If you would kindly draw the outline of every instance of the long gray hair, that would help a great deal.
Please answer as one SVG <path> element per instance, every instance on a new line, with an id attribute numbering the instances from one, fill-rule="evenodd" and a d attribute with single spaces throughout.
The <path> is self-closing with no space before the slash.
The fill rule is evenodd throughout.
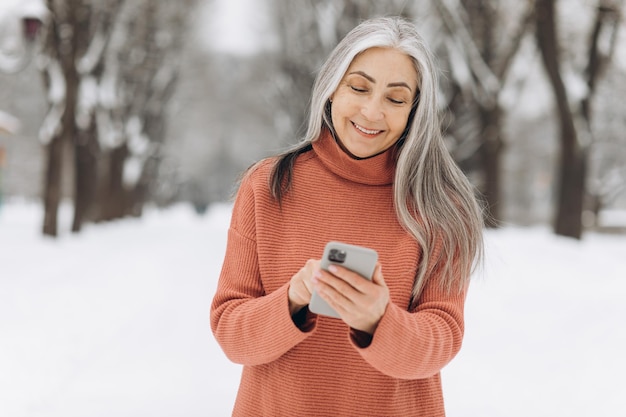
<path id="1" fill-rule="evenodd" d="M 300 143 L 278 156 L 270 180 L 270 191 L 279 202 L 290 187 L 293 164 L 299 155 L 312 149 L 310 144 L 319 138 L 323 127 L 334 133 L 330 113 L 330 98 L 337 88 L 349 66 L 357 55 L 373 47 L 394 48 L 404 53 L 412 59 L 418 76 L 418 90 L 405 131 L 398 144 L 397 163 L 394 185 L 394 203 L 399 222 L 416 239 L 422 250 L 422 261 L 419 266 L 413 290 L 413 303 L 416 303 L 429 277 L 436 273 L 442 287 L 449 291 L 463 289 L 467 284 L 476 261 L 482 259 L 483 249 L 482 231 L 483 227 L 482 212 L 474 193 L 474 189 L 448 152 L 443 141 L 438 113 L 437 96 L 438 77 L 431 52 L 411 22 L 399 17 L 383 17 L 365 21 L 350 31 L 331 53 L 319 72 L 313 87 L 307 131 Z"/>

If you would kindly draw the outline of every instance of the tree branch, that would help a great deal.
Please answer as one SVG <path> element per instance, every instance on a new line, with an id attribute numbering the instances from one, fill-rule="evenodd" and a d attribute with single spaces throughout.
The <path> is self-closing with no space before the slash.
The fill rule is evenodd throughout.
<path id="1" fill-rule="evenodd" d="M 598 79 L 601 75 L 607 64 L 611 59 L 616 43 L 620 12 L 616 3 L 609 0 L 599 0 L 599 4 L 597 5 L 594 26 L 590 36 L 588 58 L 588 62 L 585 71 L 588 88 L 588 93 L 581 103 L 583 115 L 589 123 L 591 116 L 591 100 L 595 91 Z M 607 42 L 606 30 L 612 31 L 608 37 L 608 43 L 603 50 L 601 42 Z"/>
<path id="2" fill-rule="evenodd" d="M 504 56 L 498 68 L 494 72 L 502 84 L 504 82 L 508 71 L 513 60 L 519 49 L 522 40 L 533 22 L 535 7 L 535 0 L 527 0 L 527 7 L 516 32 L 512 36 L 512 41 L 508 50 L 503 54 Z"/>
<path id="3" fill-rule="evenodd" d="M 500 89 L 500 81 L 485 62 L 469 31 L 460 14 L 464 9 L 462 4 L 457 0 L 436 0 L 435 4 L 441 16 L 448 31 L 461 51 L 464 51 L 468 66 L 472 73 L 480 91 L 484 93 L 483 97 L 477 96 L 478 100 L 487 104 L 495 100 L 495 96 Z"/>

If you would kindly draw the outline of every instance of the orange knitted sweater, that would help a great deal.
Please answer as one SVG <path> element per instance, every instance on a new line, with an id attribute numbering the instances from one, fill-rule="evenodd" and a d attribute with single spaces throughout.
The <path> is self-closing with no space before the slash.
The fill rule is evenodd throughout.
<path id="1" fill-rule="evenodd" d="M 435 275 L 429 280 L 414 310 L 410 311 L 411 291 L 421 253 L 416 242 L 399 224 L 394 211 L 392 193 L 395 165 L 392 150 L 365 160 L 350 159 L 327 133 L 313 144 L 313 150 L 299 156 L 294 167 L 292 187 L 279 207 L 269 194 L 268 179 L 273 161 L 267 160 L 245 176 L 234 205 L 223 267 L 211 309 L 211 328 L 224 353 L 234 362 L 244 365 L 239 389 L 233 412 L 233 416 L 335 416 L 415 416 L 432 417 L 445 415 L 439 371 L 459 352 L 463 335 L 463 312 L 465 293 L 449 294 L 439 289 Z M 369 344 L 365 348 L 342 320 L 313 314 L 305 309 L 294 318 L 289 314 L 288 287 L 290 278 L 311 258 L 319 259 L 329 239 L 370 247 L 378 251 L 384 277 L 390 291 L 390 303 Z"/>

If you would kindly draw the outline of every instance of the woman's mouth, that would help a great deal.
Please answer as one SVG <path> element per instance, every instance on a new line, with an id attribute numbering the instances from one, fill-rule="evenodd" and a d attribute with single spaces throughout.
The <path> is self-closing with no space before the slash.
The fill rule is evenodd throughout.
<path id="1" fill-rule="evenodd" d="M 376 135 L 382 132 L 382 130 L 373 130 L 367 129 L 353 122 L 352 121 L 353 126 L 359 131 L 368 135 Z"/>

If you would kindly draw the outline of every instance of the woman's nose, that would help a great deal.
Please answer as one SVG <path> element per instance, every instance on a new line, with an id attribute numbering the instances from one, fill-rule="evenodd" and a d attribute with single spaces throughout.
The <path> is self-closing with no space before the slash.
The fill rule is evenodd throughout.
<path id="1" fill-rule="evenodd" d="M 364 103 L 361 108 L 361 113 L 367 120 L 372 121 L 376 121 L 380 120 L 384 118 L 384 116 L 381 104 L 379 100 L 375 98 L 371 98 Z"/>

